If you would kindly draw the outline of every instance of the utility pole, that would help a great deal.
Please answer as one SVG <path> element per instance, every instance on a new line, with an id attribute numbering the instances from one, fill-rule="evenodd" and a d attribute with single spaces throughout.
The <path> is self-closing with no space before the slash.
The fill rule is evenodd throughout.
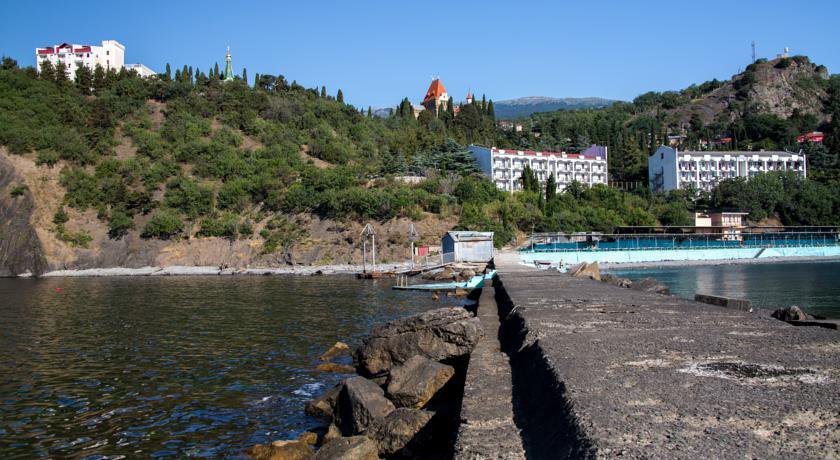
<path id="1" fill-rule="evenodd" d="M 755 41 L 752 41 L 751 43 L 752 57 L 752 63 L 755 63 L 756 59 L 756 45 Z"/>
<path id="2" fill-rule="evenodd" d="M 413 221 L 409 228 L 409 239 L 411 243 L 411 265 L 413 269 L 415 262 L 415 242 L 419 237 L 419 235 L 415 228 Z"/>

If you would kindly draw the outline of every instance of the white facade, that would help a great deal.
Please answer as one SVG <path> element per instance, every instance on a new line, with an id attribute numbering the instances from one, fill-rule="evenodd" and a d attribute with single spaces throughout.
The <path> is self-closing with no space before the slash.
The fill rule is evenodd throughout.
<path id="1" fill-rule="evenodd" d="M 145 78 L 157 75 L 158 74 L 146 66 L 139 63 L 133 64 L 126 64 L 124 67 L 125 69 L 130 71 L 132 70 L 136 72 L 141 77 Z"/>
<path id="2" fill-rule="evenodd" d="M 125 46 L 114 40 L 107 40 L 102 42 L 101 46 L 84 45 L 64 43 L 50 47 L 35 49 L 36 59 L 36 67 L 39 73 L 42 62 L 50 62 L 54 67 L 63 62 L 67 68 L 68 78 L 75 79 L 76 69 L 82 65 L 94 70 L 97 64 L 107 71 L 113 69 L 117 71 L 121 70 L 124 66 Z"/>
<path id="3" fill-rule="evenodd" d="M 471 145 L 469 148 L 484 174 L 493 181 L 501 191 L 517 191 L 522 190 L 521 176 L 526 164 L 535 172 L 540 183 L 544 185 L 553 172 L 557 185 L 557 191 L 563 191 L 573 180 L 589 186 L 596 184 L 608 184 L 607 147 L 592 146 L 581 154 L 574 154 L 562 152 L 542 152 L 488 148 Z"/>
<path id="4" fill-rule="evenodd" d="M 793 171 L 805 179 L 807 171 L 805 154 L 780 151 L 764 151 L 756 152 L 734 151 L 680 151 L 670 147 L 661 146 L 649 159 L 648 169 L 650 189 L 654 192 L 663 192 L 693 186 L 700 190 L 709 191 L 724 179 L 743 177 L 747 180 L 757 175 L 772 171 Z"/>

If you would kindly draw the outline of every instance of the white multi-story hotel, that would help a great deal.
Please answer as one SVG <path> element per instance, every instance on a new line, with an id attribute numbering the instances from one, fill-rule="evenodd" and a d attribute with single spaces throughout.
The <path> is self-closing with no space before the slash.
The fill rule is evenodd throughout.
<path id="1" fill-rule="evenodd" d="M 67 67 L 68 77 L 74 80 L 76 68 L 84 65 L 92 70 L 99 64 L 105 71 L 112 69 L 119 70 L 124 67 L 125 46 L 114 40 L 106 40 L 99 46 L 64 43 L 49 47 L 35 49 L 37 69 L 40 72 L 42 62 L 49 62 L 55 67 L 61 62 Z"/>
<path id="2" fill-rule="evenodd" d="M 68 78 L 75 79 L 76 71 L 81 65 L 94 70 L 98 64 L 105 70 L 114 70 L 118 71 L 124 68 L 137 71 L 141 77 L 147 77 L 157 74 L 143 64 L 131 64 L 125 65 L 125 46 L 115 40 L 104 40 L 100 46 L 64 43 L 48 47 L 35 49 L 37 71 L 41 72 L 41 63 L 50 62 L 54 67 L 63 62 L 67 69 Z"/>
<path id="3" fill-rule="evenodd" d="M 565 189 L 573 180 L 589 186 L 600 183 L 606 185 L 608 181 L 607 148 L 594 145 L 579 154 L 560 152 L 543 152 L 490 148 L 471 146 L 469 148 L 484 174 L 492 180 L 501 191 L 517 191 L 522 189 L 521 176 L 526 164 L 535 172 L 540 183 L 544 185 L 550 174 L 554 174 L 558 191 Z"/>
<path id="4" fill-rule="evenodd" d="M 701 190 L 710 190 L 724 179 L 743 177 L 747 180 L 757 175 L 772 171 L 793 171 L 805 179 L 807 170 L 805 154 L 782 151 L 761 151 L 757 152 L 739 151 L 679 151 L 670 147 L 660 146 L 654 154 L 649 157 L 648 168 L 650 189 L 654 192 L 663 192 L 692 186 Z"/>

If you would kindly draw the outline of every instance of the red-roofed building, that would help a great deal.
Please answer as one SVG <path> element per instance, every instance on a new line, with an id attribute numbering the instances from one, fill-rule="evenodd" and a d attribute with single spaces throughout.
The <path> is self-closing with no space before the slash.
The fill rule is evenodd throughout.
<path id="1" fill-rule="evenodd" d="M 61 63 L 67 67 L 68 78 L 75 79 L 76 70 L 82 65 L 93 70 L 99 65 L 106 70 L 114 69 L 118 71 L 124 67 L 125 46 L 114 40 L 107 40 L 102 42 L 101 46 L 83 45 L 67 43 L 35 49 L 37 69 L 40 73 L 42 63 L 49 62 L 54 67 Z"/>
<path id="2" fill-rule="evenodd" d="M 824 132 L 814 131 L 798 136 L 797 139 L 797 143 L 803 143 L 807 141 L 814 143 L 819 143 L 823 142 L 824 138 Z"/>
<path id="3" fill-rule="evenodd" d="M 441 106 L 445 108 L 450 99 L 451 99 L 439 78 L 435 78 L 431 83 L 421 104 L 428 110 L 438 111 Z"/>

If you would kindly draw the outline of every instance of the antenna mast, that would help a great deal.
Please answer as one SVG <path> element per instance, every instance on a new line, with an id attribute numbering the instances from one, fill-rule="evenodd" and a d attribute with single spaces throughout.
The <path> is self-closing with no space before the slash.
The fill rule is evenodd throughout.
<path id="1" fill-rule="evenodd" d="M 756 59 L 756 46 L 755 41 L 752 41 L 751 43 L 752 57 L 752 63 L 755 63 Z"/>

